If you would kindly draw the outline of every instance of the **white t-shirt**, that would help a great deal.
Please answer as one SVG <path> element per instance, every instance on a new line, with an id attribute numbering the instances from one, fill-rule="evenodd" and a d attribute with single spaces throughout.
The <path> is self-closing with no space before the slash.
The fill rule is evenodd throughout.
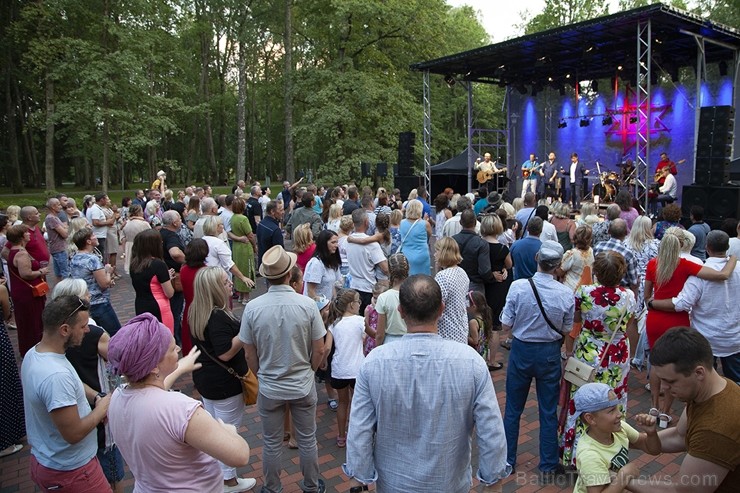
<path id="1" fill-rule="evenodd" d="M 86 212 L 86 217 L 88 221 L 92 226 L 93 233 L 96 238 L 107 238 L 107 232 L 108 234 L 107 226 L 95 226 L 94 221 L 95 220 L 107 221 L 107 218 L 102 208 L 97 204 L 93 204 Z"/>
<path id="2" fill-rule="evenodd" d="M 312 257 L 307 264 L 305 270 L 303 279 L 304 281 L 304 287 L 303 294 L 308 296 L 308 283 L 313 283 L 317 284 L 315 292 L 315 296 L 324 296 L 329 299 L 332 299 L 334 284 L 342 279 L 339 269 L 328 269 L 318 257 Z"/>
<path id="3" fill-rule="evenodd" d="M 208 244 L 209 252 L 205 260 L 205 264 L 208 266 L 217 266 L 222 267 L 224 271 L 229 272 L 234 263 L 232 258 L 231 251 L 228 246 L 219 238 L 211 236 L 204 236 L 202 239 Z"/>
<path id="4" fill-rule="evenodd" d="M 542 232 L 540 236 L 541 241 L 551 240 L 557 242 L 558 240 L 556 227 L 548 221 L 543 221 L 543 227 Z"/>
<path id="5" fill-rule="evenodd" d="M 727 252 L 728 257 L 729 256 L 734 255 L 738 257 L 740 257 L 740 238 L 734 237 L 736 238 L 730 238 L 729 243 L 729 248 Z"/>
<path id="6" fill-rule="evenodd" d="M 332 334 L 334 340 L 335 352 L 333 358 L 331 367 L 332 371 L 332 378 L 339 379 L 355 379 L 364 360 L 363 348 L 364 318 L 358 315 L 348 317 L 344 317 L 335 323 L 328 329 Z"/>
<path id="7" fill-rule="evenodd" d="M 224 227 L 224 231 L 228 233 L 231 231 L 231 220 L 234 214 L 232 211 L 226 208 L 223 208 L 220 213 L 220 216 L 222 219 Z"/>
<path id="8" fill-rule="evenodd" d="M 362 292 L 371 292 L 376 281 L 375 265 L 387 260 L 379 244 L 375 242 L 365 245 L 355 243 L 347 242 L 346 247 L 349 266 L 349 272 L 352 277 L 350 285 L 351 288 Z M 369 236 L 364 233 L 353 233 L 353 236 L 360 238 L 365 238 Z"/>

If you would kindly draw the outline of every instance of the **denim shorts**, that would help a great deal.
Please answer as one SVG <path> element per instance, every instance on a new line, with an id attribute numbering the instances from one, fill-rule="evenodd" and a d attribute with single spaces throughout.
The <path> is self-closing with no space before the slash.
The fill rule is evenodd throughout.
<path id="1" fill-rule="evenodd" d="M 70 274 L 69 263 L 69 258 L 67 252 L 63 251 L 52 254 L 54 274 L 58 277 L 62 279 L 66 279 Z"/>
<path id="2" fill-rule="evenodd" d="M 117 446 L 113 445 L 111 449 L 98 449 L 97 456 L 104 474 L 109 483 L 116 483 L 122 481 L 125 475 L 123 458 Z"/>

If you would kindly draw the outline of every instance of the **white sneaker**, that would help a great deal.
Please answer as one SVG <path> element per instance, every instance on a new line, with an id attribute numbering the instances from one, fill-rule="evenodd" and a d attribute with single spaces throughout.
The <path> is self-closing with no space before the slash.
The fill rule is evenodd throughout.
<path id="1" fill-rule="evenodd" d="M 256 484 L 256 480 L 252 478 L 243 478 L 237 477 L 237 485 L 232 486 L 228 486 L 224 485 L 224 493 L 234 493 L 248 491 L 252 489 Z"/>

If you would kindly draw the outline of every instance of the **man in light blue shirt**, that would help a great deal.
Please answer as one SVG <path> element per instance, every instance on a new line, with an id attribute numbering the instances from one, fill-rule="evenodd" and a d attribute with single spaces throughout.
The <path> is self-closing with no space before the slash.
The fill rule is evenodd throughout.
<path id="1" fill-rule="evenodd" d="M 475 476 L 484 484 L 483 492 L 501 492 L 501 480 L 511 472 L 505 461 L 505 443 L 502 420 L 491 378 L 485 362 L 475 350 L 466 345 L 443 339 L 437 334 L 437 322 L 444 308 L 440 286 L 428 275 L 415 275 L 404 281 L 399 290 L 399 310 L 409 332 L 396 342 L 377 347 L 368 355 L 357 377 L 350 418 L 346 458 L 343 470 L 351 479 L 350 492 L 364 491 L 364 485 L 375 482 L 377 491 L 390 492 L 410 492 L 433 491 L 456 493 L 468 493 L 472 487 L 471 438 L 475 430 L 479 452 L 479 466 Z M 434 444 L 445 444 L 441 449 Z"/>
<path id="2" fill-rule="evenodd" d="M 511 285 L 501 317 L 503 331 L 511 329 L 513 338 L 507 371 L 506 390 L 505 426 L 507 445 L 507 463 L 515 468 L 521 415 L 525 406 L 533 377 L 536 382 L 540 427 L 539 440 L 540 471 L 546 481 L 563 469 L 558 463 L 557 422 L 557 407 L 561 375 L 561 343 L 564 337 L 572 328 L 575 304 L 573 292 L 555 279 L 554 272 L 562 263 L 563 249 L 559 243 L 549 240 L 543 242 L 537 255 L 538 269 L 533 278 L 516 280 Z M 535 292 L 539 297 L 542 307 L 536 301 Z"/>
<path id="3" fill-rule="evenodd" d="M 69 347 L 79 346 L 89 329 L 89 303 L 73 296 L 61 296 L 46 305 L 42 314 L 44 329 L 41 341 L 27 352 L 22 363 L 21 374 L 28 441 L 31 446 L 31 459 L 30 472 L 31 478 L 43 491 L 61 489 L 83 493 L 112 492 L 97 457 L 97 438 L 96 427 L 106 417 L 110 397 L 85 387 L 65 355 L 65 350 Z"/>

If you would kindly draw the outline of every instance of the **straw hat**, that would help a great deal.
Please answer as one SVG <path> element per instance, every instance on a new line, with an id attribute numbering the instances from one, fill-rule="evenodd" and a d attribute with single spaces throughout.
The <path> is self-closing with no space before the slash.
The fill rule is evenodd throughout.
<path id="1" fill-rule="evenodd" d="M 263 256 L 259 270 L 260 274 L 267 279 L 279 279 L 285 276 L 292 268 L 296 263 L 297 259 L 297 255 L 291 252 L 286 252 L 281 245 L 275 245 L 266 251 Z"/>

